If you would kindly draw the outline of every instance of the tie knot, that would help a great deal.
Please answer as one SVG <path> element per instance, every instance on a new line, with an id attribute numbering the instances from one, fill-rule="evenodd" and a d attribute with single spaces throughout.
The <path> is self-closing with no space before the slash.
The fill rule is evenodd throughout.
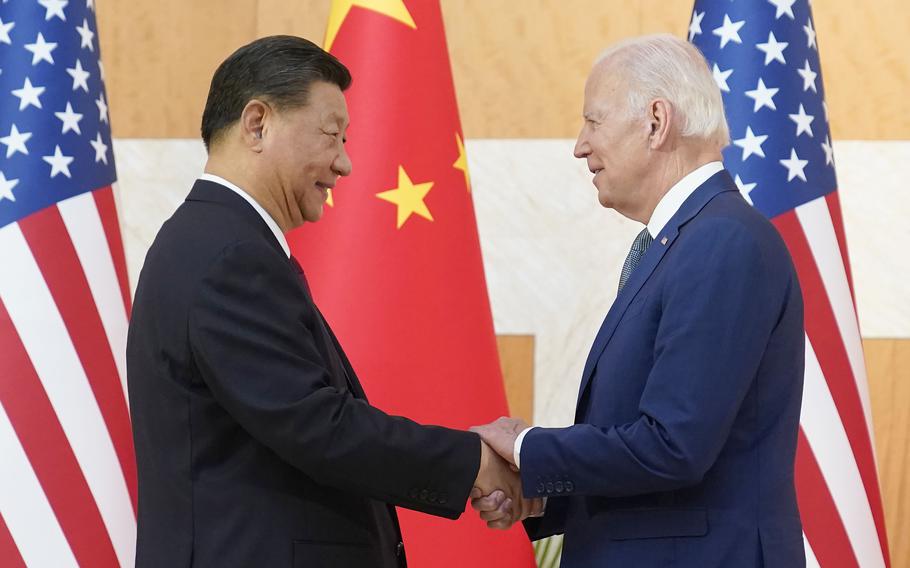
<path id="1" fill-rule="evenodd" d="M 653 241 L 653 239 L 650 234 L 647 228 L 645 228 L 638 234 L 634 242 L 633 241 L 632 249 L 639 252 L 643 252 L 647 250 L 647 249 Z"/>

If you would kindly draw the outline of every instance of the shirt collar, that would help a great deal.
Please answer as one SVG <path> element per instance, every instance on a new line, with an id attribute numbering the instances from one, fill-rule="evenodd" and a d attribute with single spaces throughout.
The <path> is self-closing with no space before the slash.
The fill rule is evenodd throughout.
<path id="1" fill-rule="evenodd" d="M 253 198 L 245 191 L 236 185 L 218 176 L 208 173 L 204 173 L 199 179 L 216 183 L 225 187 L 231 190 L 246 200 L 261 217 L 273 233 L 280 246 L 288 257 L 290 257 L 290 249 L 286 238 L 277 223 Z"/>
<path id="2" fill-rule="evenodd" d="M 691 194 L 706 181 L 715 174 L 723 170 L 723 164 L 719 161 L 713 161 L 699 167 L 682 178 L 660 199 L 646 227 L 654 240 Z"/>

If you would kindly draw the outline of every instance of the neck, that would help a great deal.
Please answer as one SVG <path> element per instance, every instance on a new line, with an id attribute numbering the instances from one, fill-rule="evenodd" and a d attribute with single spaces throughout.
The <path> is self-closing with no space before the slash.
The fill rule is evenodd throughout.
<path id="1" fill-rule="evenodd" d="M 255 164 L 251 164 L 248 160 L 231 155 L 226 152 L 211 150 L 203 172 L 220 177 L 238 186 L 249 195 L 261 206 L 278 225 L 282 232 L 288 232 L 293 228 L 290 218 L 281 206 L 279 201 L 262 182 L 262 177 L 255 174 Z"/>
<path id="2" fill-rule="evenodd" d="M 647 198 L 643 200 L 641 206 L 632 218 L 647 225 L 657 205 L 670 189 L 685 177 L 700 167 L 714 161 L 722 161 L 722 156 L 719 149 L 707 149 L 681 145 L 673 152 L 665 155 L 657 154 L 663 159 L 651 169 L 652 175 L 643 185 L 651 190 L 646 191 Z"/>

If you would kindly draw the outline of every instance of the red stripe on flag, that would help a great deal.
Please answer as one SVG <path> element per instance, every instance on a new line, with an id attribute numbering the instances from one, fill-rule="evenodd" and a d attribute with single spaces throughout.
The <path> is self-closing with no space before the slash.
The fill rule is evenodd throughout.
<path id="1" fill-rule="evenodd" d="M 798 504 L 801 514 L 804 531 L 820 565 L 825 568 L 846 567 L 855 567 L 859 565 L 839 513 L 832 498 L 821 470 L 803 430 L 800 428 L 799 432 L 795 465 L 795 470 Z"/>
<path id="2" fill-rule="evenodd" d="M 51 403 L 34 369 L 4 304 L 0 300 L 0 344 L 3 348 L 0 364 L 0 398 L 23 448 L 77 561 L 83 566 L 117 566 L 118 562 L 111 540 L 89 487 Z"/>
<path id="3" fill-rule="evenodd" d="M 92 193 L 99 213 L 115 268 L 127 316 L 129 316 L 131 309 L 130 289 L 122 238 L 120 230 L 115 201 L 112 187 L 108 186 L 97 190 Z"/>
<path id="4" fill-rule="evenodd" d="M 2 515 L 0 515 L 0 561 L 5 568 L 27 568 L 25 563 L 6 525 Z"/>
<path id="5" fill-rule="evenodd" d="M 130 493 L 134 514 L 137 506 L 136 467 L 129 414 L 119 375 L 103 325 L 81 265 L 60 213 L 56 207 L 49 207 L 20 221 L 20 226 L 60 313 L 87 376 L 113 444 Z"/>
<path id="6" fill-rule="evenodd" d="M 862 479 L 886 562 L 888 557 L 885 534 L 884 520 L 877 475 L 871 444 L 871 438 L 844 343 L 842 338 L 822 279 L 803 229 L 795 212 L 791 211 L 771 220 L 783 236 L 795 264 L 803 294 L 806 331 L 816 354 L 847 436 Z"/>
<path id="7" fill-rule="evenodd" d="M 843 219 L 839 199 L 838 192 L 834 191 L 825 197 L 840 251 L 844 268 L 854 305 L 854 314 L 856 311 L 856 302 L 851 270 L 843 225 Z"/>

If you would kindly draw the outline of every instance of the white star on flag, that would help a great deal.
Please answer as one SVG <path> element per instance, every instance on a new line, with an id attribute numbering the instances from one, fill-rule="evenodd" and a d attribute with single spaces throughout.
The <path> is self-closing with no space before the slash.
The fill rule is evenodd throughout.
<path id="1" fill-rule="evenodd" d="M 28 77 L 26 77 L 22 88 L 11 91 L 12 94 L 20 99 L 19 112 L 31 105 L 41 109 L 42 107 L 40 100 L 40 97 L 44 92 L 46 88 L 33 86 Z"/>
<path id="2" fill-rule="evenodd" d="M 108 147 L 103 141 L 100 132 L 97 135 L 95 140 L 91 140 L 90 143 L 94 149 L 96 153 L 95 159 L 96 163 L 100 161 L 107 164 L 107 157 L 106 155 Z"/>
<path id="3" fill-rule="evenodd" d="M 815 84 L 817 73 L 812 70 L 809 63 L 808 58 L 805 62 L 804 68 L 800 69 L 797 69 L 797 73 L 803 78 L 803 88 L 805 92 L 810 88 L 817 93 L 817 89 Z"/>
<path id="4" fill-rule="evenodd" d="M 10 30 L 15 26 L 15 22 L 4 23 L 1 17 L 0 19 L 0 43 L 5 43 L 9 45 L 12 45 L 11 39 L 9 35 Z"/>
<path id="5" fill-rule="evenodd" d="M 797 114 L 788 114 L 789 118 L 796 123 L 797 127 L 796 133 L 796 137 L 798 137 L 803 133 L 808 133 L 811 138 L 813 135 L 811 124 L 814 119 L 814 115 L 809 115 L 805 113 L 804 107 L 801 103 Z"/>
<path id="6" fill-rule="evenodd" d="M 755 136 L 751 128 L 752 127 L 747 127 L 745 137 L 733 141 L 734 145 L 742 148 L 742 160 L 744 161 L 750 156 L 754 154 L 764 158 L 765 154 L 761 146 L 769 136 L 767 135 L 763 135 Z"/>
<path id="7" fill-rule="evenodd" d="M 53 178 L 60 173 L 63 173 L 66 177 L 70 178 L 72 177 L 69 169 L 69 166 L 75 158 L 63 155 L 59 145 L 56 145 L 54 154 L 50 156 L 43 156 L 42 159 L 46 162 L 51 165 L 51 170 L 50 177 Z"/>
<path id="8" fill-rule="evenodd" d="M 807 38 L 807 48 L 813 48 L 817 50 L 816 37 L 816 33 L 813 27 L 812 21 L 810 17 L 807 23 L 808 24 L 803 26 L 803 29 L 806 34 Z"/>
<path id="9" fill-rule="evenodd" d="M 102 93 L 99 98 L 95 101 L 99 111 L 99 119 L 101 122 L 108 123 L 108 107 L 104 98 L 104 94 Z"/>
<path id="10" fill-rule="evenodd" d="M 794 18 L 792 7 L 795 4 L 796 0 L 768 0 L 770 4 L 774 5 L 776 9 L 775 19 L 779 19 L 782 15 L 786 14 L 792 21 Z"/>
<path id="11" fill-rule="evenodd" d="M 62 21 L 66 20 L 64 9 L 68 3 L 68 0 L 38 0 L 38 3 L 46 9 L 45 20 L 49 20 L 53 17 L 59 17 Z"/>
<path id="12" fill-rule="evenodd" d="M 3 199 L 7 199 L 11 201 L 15 201 L 15 198 L 12 192 L 13 188 L 15 188 L 19 181 L 18 179 L 11 179 L 7 180 L 4 173 L 0 170 L 0 203 Z"/>
<path id="13" fill-rule="evenodd" d="M 690 42 L 695 36 L 702 33 L 701 24 L 702 19 L 704 18 L 705 13 L 704 11 L 699 14 L 698 12 L 693 12 L 692 19 L 689 28 L 689 34 L 688 38 Z"/>
<path id="14" fill-rule="evenodd" d="M 754 189 L 757 185 L 757 183 L 744 183 L 741 179 L 739 175 L 736 175 L 734 180 L 738 188 L 746 201 L 751 205 L 753 204 L 750 194 Z"/>
<path id="15" fill-rule="evenodd" d="M 90 50 L 90 51 L 94 51 L 93 44 L 94 35 L 95 35 L 93 31 L 91 31 L 88 25 L 87 19 L 84 18 L 83 23 L 81 27 L 77 26 L 75 30 L 79 33 L 81 40 L 81 48 L 86 48 Z"/>
<path id="16" fill-rule="evenodd" d="M 62 112 L 54 112 L 55 116 L 62 121 L 62 130 L 61 134 L 64 134 L 71 130 L 81 135 L 79 124 L 84 115 L 74 112 L 71 103 L 67 102 L 66 110 Z"/>
<path id="17" fill-rule="evenodd" d="M 58 44 L 54 42 L 46 42 L 42 33 L 39 32 L 35 42 L 30 44 L 25 44 L 24 48 L 33 54 L 32 61 L 32 66 L 37 65 L 40 61 L 45 61 L 53 65 L 54 61 L 52 55 L 52 51 L 56 48 Z"/>
<path id="18" fill-rule="evenodd" d="M 767 88 L 761 78 L 759 78 L 757 86 L 754 90 L 745 91 L 746 96 L 753 99 L 755 101 L 754 108 L 754 112 L 756 112 L 765 106 L 776 111 L 776 107 L 773 98 L 778 92 L 779 88 Z"/>
<path id="19" fill-rule="evenodd" d="M 783 159 L 779 160 L 780 164 L 787 168 L 788 172 L 788 182 L 793 180 L 794 178 L 798 177 L 804 181 L 807 181 L 804 171 L 805 168 L 808 163 L 808 160 L 799 159 L 795 149 L 791 149 L 791 154 L 789 159 Z"/>
<path id="20" fill-rule="evenodd" d="M 28 155 L 28 150 L 25 143 L 32 137 L 32 133 L 28 132 L 19 132 L 17 127 L 14 123 L 11 127 L 10 134 L 7 136 L 0 138 L 0 143 L 1 143 L 7 146 L 6 157 L 8 159 L 17 152 L 20 152 L 25 155 Z"/>
<path id="21" fill-rule="evenodd" d="M 82 88 L 87 94 L 89 90 L 87 80 L 91 74 L 84 70 L 81 64 L 81 61 L 77 59 L 75 67 L 66 69 L 67 73 L 73 78 L 73 92 L 78 88 Z"/>
<path id="22" fill-rule="evenodd" d="M 715 62 L 713 66 L 712 74 L 714 79 L 717 84 L 719 89 L 724 92 L 730 92 L 730 89 L 727 83 L 727 80 L 733 72 L 733 69 L 722 71 Z"/>
<path id="23" fill-rule="evenodd" d="M 725 15 L 723 25 L 713 30 L 712 33 L 720 37 L 720 47 L 723 48 L 731 41 L 742 44 L 738 31 L 745 23 L 745 21 L 732 22 L 727 14 Z"/>
<path id="24" fill-rule="evenodd" d="M 756 48 L 765 53 L 765 59 L 764 64 L 767 66 L 773 59 L 783 64 L 787 64 L 782 51 L 790 44 L 787 42 L 778 42 L 773 32 L 769 32 L 768 41 L 765 43 L 760 43 L 756 44 Z"/>
<path id="25" fill-rule="evenodd" d="M 826 165 L 831 165 L 833 162 L 833 149 L 830 142 L 830 138 L 826 136 L 826 140 L 821 145 L 822 148 L 825 154 L 825 161 Z"/>

